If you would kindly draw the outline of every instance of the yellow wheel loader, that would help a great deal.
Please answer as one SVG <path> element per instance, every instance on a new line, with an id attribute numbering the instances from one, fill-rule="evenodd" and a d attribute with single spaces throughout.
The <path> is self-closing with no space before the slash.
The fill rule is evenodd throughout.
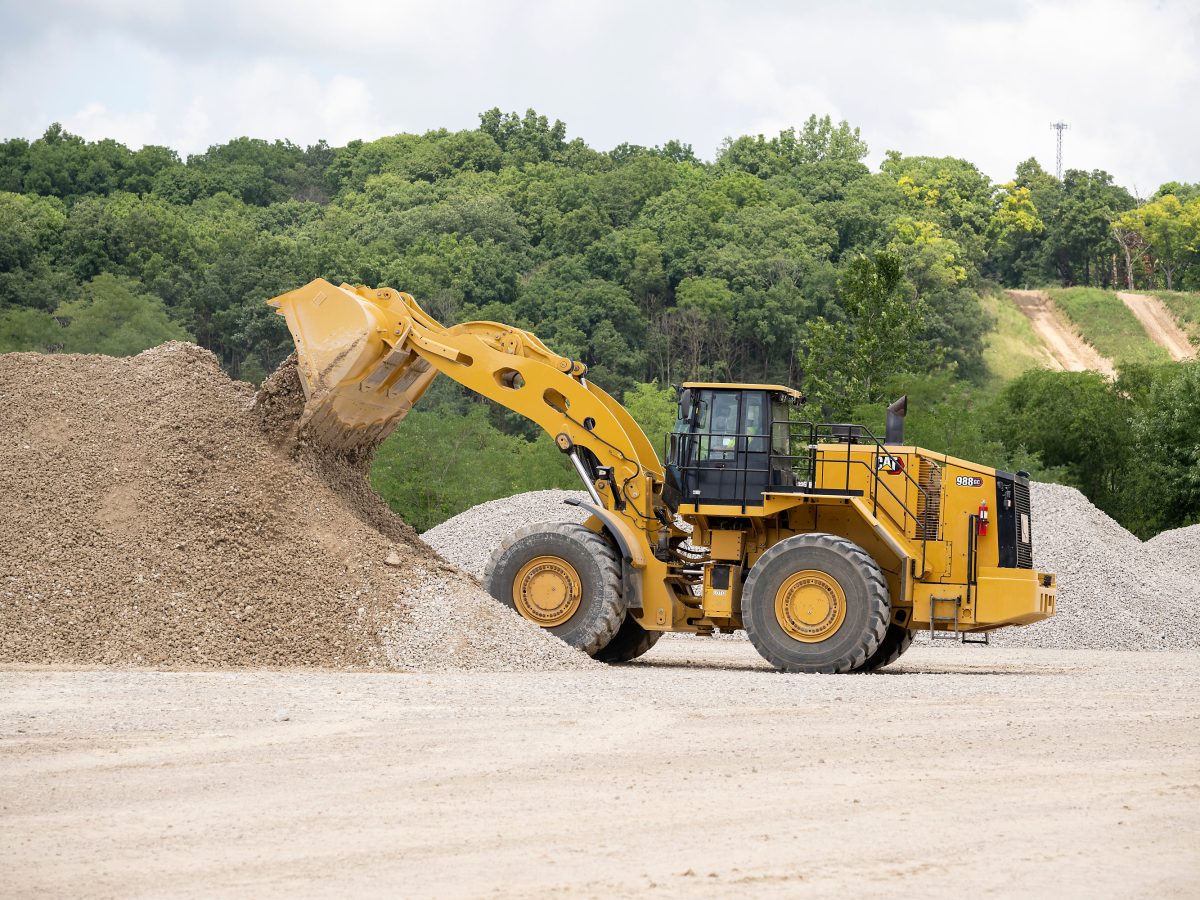
<path id="1" fill-rule="evenodd" d="M 443 327 L 404 292 L 317 281 L 269 301 L 285 317 L 297 348 L 298 369 L 307 400 L 299 426 L 304 440 L 352 455 L 368 452 L 396 426 L 440 373 L 537 423 L 569 459 L 588 494 L 586 523 L 531 525 L 519 529 L 493 554 L 484 577 L 488 592 L 526 618 L 600 660 L 621 663 L 646 653 L 664 631 L 704 634 L 742 629 L 765 659 L 783 671 L 836 673 L 874 670 L 896 660 L 922 628 L 937 638 L 983 641 L 992 629 L 1042 620 L 1054 613 L 1056 576 L 1033 569 L 1028 476 L 1000 471 L 903 443 L 904 399 L 890 407 L 883 441 L 858 424 L 807 422 L 797 390 L 769 384 L 686 383 L 678 389 L 678 416 L 667 443 L 665 465 L 626 409 L 587 378 L 584 364 L 556 354 L 528 331 L 489 321 Z"/>

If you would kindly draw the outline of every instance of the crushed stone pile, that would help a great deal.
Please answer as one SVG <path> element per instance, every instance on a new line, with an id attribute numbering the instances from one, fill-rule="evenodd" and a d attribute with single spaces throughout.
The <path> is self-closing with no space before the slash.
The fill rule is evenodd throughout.
<path id="1" fill-rule="evenodd" d="M 191 344 L 174 342 L 129 358 L 18 353 L 0 355 L 0 659 L 0 663 L 140 665 L 162 667 L 299 666 L 351 668 L 515 670 L 590 666 L 592 661 L 495 602 L 469 577 L 439 559 L 367 484 L 363 463 L 324 457 L 295 443 L 294 425 L 304 399 L 292 366 L 269 378 L 256 404 L 254 387 L 229 380 L 213 355 Z"/>
<path id="2" fill-rule="evenodd" d="M 1200 648 L 1200 613 L 1195 602 L 1197 591 L 1196 573 L 1180 566 L 1162 542 L 1139 540 L 1072 487 L 1034 482 L 1031 487 L 1034 557 L 1035 566 L 1058 575 L 1057 615 L 1047 620 L 1020 628 L 1001 629 L 993 633 L 992 641 L 1007 646 L 1016 646 L 1136 650 Z M 1194 562 L 1200 554 L 1200 531 L 1183 530 L 1181 548 Z"/>
<path id="3" fill-rule="evenodd" d="M 1144 543 L 1094 506 L 1080 491 L 1062 485 L 1034 483 L 1031 488 L 1035 566 L 1059 575 L 1057 614 L 1049 620 L 1022 627 L 993 631 L 991 641 L 1004 646 L 1144 650 L 1200 648 L 1200 610 L 1195 600 L 1200 591 L 1200 525 L 1166 532 Z M 520 525 L 542 521 L 583 521 L 581 512 L 563 503 L 564 498 L 586 496 L 578 491 L 535 491 L 481 504 L 424 533 L 423 538 L 449 561 L 469 571 L 481 573 L 491 552 Z"/>
<path id="4" fill-rule="evenodd" d="M 1145 546 L 1163 558 L 1169 561 L 1169 565 L 1190 576 L 1193 587 L 1193 595 L 1200 600 L 1200 523 L 1163 532 L 1148 540 Z"/>
<path id="5" fill-rule="evenodd" d="M 522 525 L 545 522 L 583 523 L 589 516 L 586 511 L 566 503 L 568 499 L 588 501 L 588 495 L 584 491 L 540 490 L 515 495 L 479 504 L 447 520 L 422 534 L 422 539 L 449 562 L 481 579 L 491 554 Z"/>

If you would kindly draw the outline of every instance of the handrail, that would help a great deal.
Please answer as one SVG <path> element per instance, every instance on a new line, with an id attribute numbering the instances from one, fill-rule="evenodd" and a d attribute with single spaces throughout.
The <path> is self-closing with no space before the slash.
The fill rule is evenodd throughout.
<path id="1" fill-rule="evenodd" d="M 885 445 L 867 427 L 855 424 L 799 422 L 788 420 L 772 420 L 770 429 L 763 434 L 709 431 L 689 434 L 689 447 L 695 454 L 684 452 L 679 462 L 685 495 L 680 501 L 700 503 L 699 472 L 717 472 L 731 476 L 734 494 L 729 499 L 745 512 L 748 504 L 749 473 L 765 474 L 768 491 L 775 463 L 784 463 L 796 478 L 806 474 L 808 486 L 813 489 L 820 480 L 821 466 L 840 465 L 845 467 L 845 491 L 850 492 L 850 465 L 864 466 L 868 471 L 873 517 L 880 514 L 880 487 L 903 512 L 899 521 L 885 505 L 882 510 L 907 535 L 908 519 L 912 517 L 915 540 L 921 518 L 881 475 L 878 465 L 872 466 L 864 459 L 855 459 L 853 451 L 855 445 L 874 450 L 875 457 L 890 455 Z M 902 476 L 928 511 L 934 501 L 929 491 L 906 468 L 894 473 Z M 791 451 L 797 441 L 806 436 L 806 453 L 775 453 L 777 429 L 787 429 L 786 446 Z M 846 443 L 846 455 L 833 457 L 817 449 L 823 444 Z M 920 531 L 922 571 L 927 559 L 928 529 L 922 527 Z M 721 446 L 720 452 L 729 456 L 717 459 L 711 456 L 718 441 L 723 442 L 731 438 L 730 446 Z M 750 453 L 765 455 L 765 466 L 749 466 Z M 709 466 L 700 464 L 701 449 L 707 448 Z M 765 450 L 751 450 L 752 441 L 765 442 Z M 694 478 L 697 489 L 688 496 Z M 837 428 L 848 429 L 845 435 L 838 435 Z M 802 461 L 807 464 L 805 474 L 798 464 Z M 747 465 L 736 465 L 742 459 Z"/>
<path id="2" fill-rule="evenodd" d="M 915 533 L 918 518 L 915 512 L 909 509 L 908 505 L 896 495 L 886 483 L 881 481 L 879 471 L 876 467 L 872 474 L 872 483 L 873 515 L 877 515 L 878 505 L 878 486 L 882 484 L 884 488 L 898 504 L 904 512 L 905 518 L 901 525 L 902 529 L 907 530 L 907 516 L 913 516 Z M 916 490 L 918 495 L 924 499 L 926 510 L 931 502 L 930 494 L 919 482 L 913 478 L 907 469 L 902 469 L 900 473 Z M 885 445 L 865 426 L 854 425 L 860 436 L 867 436 L 877 452 L 887 455 Z M 922 570 L 924 570 L 927 558 L 927 546 L 929 538 L 927 530 L 922 529 L 921 537 L 922 553 Z M 814 443 L 820 426 L 813 424 Z M 851 441 L 847 440 L 847 457 L 850 452 L 849 448 Z M 827 425 L 831 430 L 832 436 L 832 425 Z"/>

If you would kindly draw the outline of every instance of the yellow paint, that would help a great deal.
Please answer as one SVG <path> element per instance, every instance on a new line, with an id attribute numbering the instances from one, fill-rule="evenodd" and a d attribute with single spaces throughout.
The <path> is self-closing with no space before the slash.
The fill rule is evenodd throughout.
<path id="1" fill-rule="evenodd" d="M 565 623 L 578 611 L 582 598 L 582 585 L 578 573 L 570 563 L 560 558 L 546 555 L 534 558 L 525 564 L 514 577 L 513 594 L 515 607 L 523 617 L 543 627 L 554 627 Z"/>
<path id="2" fill-rule="evenodd" d="M 732 383 L 686 382 L 680 386 L 690 389 L 702 389 L 706 388 L 717 389 L 741 389 L 764 390 L 785 394 L 797 400 L 804 400 L 803 396 L 799 391 L 787 386 L 771 384 Z"/>
<path id="3" fill-rule="evenodd" d="M 819 643 L 833 636 L 844 622 L 846 614 L 846 595 L 840 584 L 829 574 L 819 570 L 802 570 L 786 578 L 777 590 L 774 606 L 778 623 L 791 638 L 804 643 Z"/>
<path id="4" fill-rule="evenodd" d="M 740 603 L 742 584 L 742 570 L 740 566 L 731 566 L 727 588 L 718 588 L 714 583 L 714 565 L 705 566 L 701 599 L 702 608 L 707 619 L 723 626 L 728 626 L 735 621 L 740 621 Z"/>
<path id="5" fill-rule="evenodd" d="M 742 531 L 722 530 L 711 531 L 706 542 L 713 558 L 721 560 L 730 560 L 739 561 L 743 558 L 745 538 L 745 533 Z"/>

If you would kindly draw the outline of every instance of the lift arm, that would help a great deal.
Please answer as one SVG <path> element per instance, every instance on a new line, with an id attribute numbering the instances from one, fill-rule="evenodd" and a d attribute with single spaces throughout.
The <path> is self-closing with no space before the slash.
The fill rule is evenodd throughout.
<path id="1" fill-rule="evenodd" d="M 268 301 L 285 318 L 297 348 L 298 368 L 307 401 L 300 425 L 304 440 L 350 454 L 372 449 L 408 414 L 439 373 L 537 423 L 571 457 L 595 503 L 620 517 L 649 544 L 662 526 L 663 467 L 649 441 L 626 409 L 586 378 L 586 365 L 555 354 L 529 331 L 498 323 L 479 321 L 444 327 L 424 311 L 410 295 L 386 288 L 374 289 L 318 280 Z M 431 448 L 431 452 L 453 452 L 453 448 Z"/>

